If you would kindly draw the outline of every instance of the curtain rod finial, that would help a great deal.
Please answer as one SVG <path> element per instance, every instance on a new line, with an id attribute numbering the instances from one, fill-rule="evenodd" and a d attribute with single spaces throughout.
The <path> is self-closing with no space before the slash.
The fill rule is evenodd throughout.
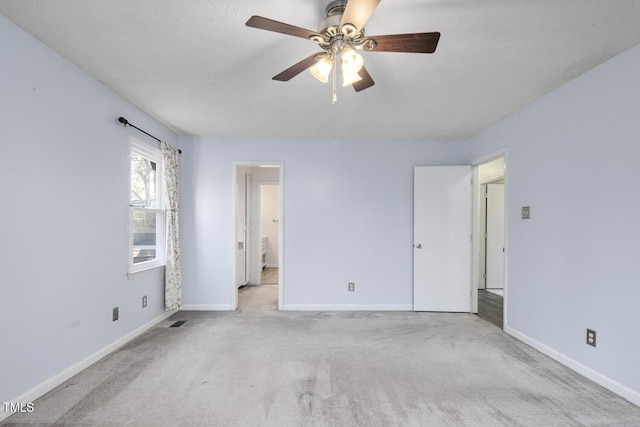
<path id="1" fill-rule="evenodd" d="M 118 119 L 121 124 L 122 122 L 125 127 L 126 127 L 127 123 L 128 125 L 128 120 L 123 117 L 119 117 L 119 119 Z"/>

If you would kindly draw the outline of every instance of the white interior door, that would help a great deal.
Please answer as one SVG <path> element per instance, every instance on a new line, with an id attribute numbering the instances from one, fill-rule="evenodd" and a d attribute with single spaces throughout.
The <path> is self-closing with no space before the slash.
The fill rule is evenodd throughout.
<path id="1" fill-rule="evenodd" d="M 250 246 L 249 231 L 249 223 L 250 219 L 249 214 L 250 202 L 249 198 L 250 184 L 250 176 L 243 167 L 236 170 L 236 216 L 235 220 L 236 234 L 236 287 L 240 287 L 246 285 L 249 280 L 248 268 L 249 264 L 249 250 Z"/>
<path id="2" fill-rule="evenodd" d="M 414 173 L 414 311 L 471 312 L 471 166 L 437 166 L 435 167 L 415 167 Z"/>
<path id="3" fill-rule="evenodd" d="M 486 222 L 486 289 L 500 289 L 504 288 L 504 268 L 505 222 L 505 197 L 504 184 L 501 183 L 497 184 L 487 184 L 487 194 L 486 201 L 487 205 Z"/>

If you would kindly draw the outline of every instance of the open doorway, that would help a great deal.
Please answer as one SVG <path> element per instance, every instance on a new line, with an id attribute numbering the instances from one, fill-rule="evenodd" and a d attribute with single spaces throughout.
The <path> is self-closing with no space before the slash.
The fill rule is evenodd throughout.
<path id="1" fill-rule="evenodd" d="M 282 249 L 282 193 L 281 189 L 282 177 L 282 163 L 234 162 L 234 214 L 235 226 L 234 241 L 235 261 L 233 295 L 233 306 L 242 310 L 265 310 L 282 309 L 283 282 Z"/>
<path id="2" fill-rule="evenodd" d="M 474 221 L 476 232 L 474 259 L 474 299 L 473 304 L 474 310 L 479 316 L 501 328 L 505 325 L 505 305 L 506 276 L 505 272 L 506 258 L 506 221 L 505 188 L 506 168 L 505 155 L 501 155 L 480 162 L 476 165 L 474 185 L 475 198 Z"/>

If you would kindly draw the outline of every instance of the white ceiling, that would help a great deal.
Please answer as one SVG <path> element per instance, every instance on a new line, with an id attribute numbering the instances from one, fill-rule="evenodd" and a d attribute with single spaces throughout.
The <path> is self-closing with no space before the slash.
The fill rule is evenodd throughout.
<path id="1" fill-rule="evenodd" d="M 0 13 L 57 52 L 180 135 L 346 139 L 435 140 L 463 140 L 488 127 L 591 68 L 640 43 L 640 0 L 383 0 L 365 26 L 368 35 L 440 31 L 442 35 L 435 54 L 364 52 L 365 64 L 377 85 L 357 94 L 350 87 L 338 89 L 338 104 L 331 107 L 331 88 L 305 72 L 285 83 L 270 78 L 320 49 L 313 43 L 303 39 L 244 26 L 250 15 L 258 15 L 316 31 L 329 0 L 1 0 Z"/>

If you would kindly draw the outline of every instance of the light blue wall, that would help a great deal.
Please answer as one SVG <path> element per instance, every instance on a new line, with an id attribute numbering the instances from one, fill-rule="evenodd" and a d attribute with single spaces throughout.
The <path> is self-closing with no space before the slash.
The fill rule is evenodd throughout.
<path id="1" fill-rule="evenodd" d="M 417 165 L 459 164 L 466 154 L 463 143 L 368 141 L 225 139 L 189 137 L 182 141 L 186 148 L 183 158 L 181 229 L 183 258 L 184 304 L 230 305 L 232 300 L 234 259 L 232 161 L 284 161 L 283 197 L 284 299 L 285 307 L 329 305 L 412 305 L 413 207 L 413 167 Z M 356 282 L 356 292 L 347 293 L 347 282 Z"/>
<path id="2" fill-rule="evenodd" d="M 163 279 L 159 272 L 127 281 L 128 251 L 127 219 L 128 211 L 128 135 L 145 136 L 118 123 L 117 118 L 122 115 L 149 132 L 170 141 L 177 141 L 176 137 L 128 103 L 0 16 L 0 184 L 0 305 L 0 401 L 10 401 L 98 351 L 163 313 Z M 111 312 L 114 306 L 120 307 L 120 320 L 112 323 Z M 141 310 L 141 295 L 148 295 L 148 308 Z"/>
<path id="3" fill-rule="evenodd" d="M 640 230 L 639 222 L 640 198 L 640 45 L 587 73 L 468 141 L 471 160 L 503 147 L 508 147 L 508 327 L 640 393 Z M 586 328 L 597 330 L 597 349 L 585 344 Z M 519 209 L 523 206 L 531 206 L 531 219 L 522 221 Z"/>

